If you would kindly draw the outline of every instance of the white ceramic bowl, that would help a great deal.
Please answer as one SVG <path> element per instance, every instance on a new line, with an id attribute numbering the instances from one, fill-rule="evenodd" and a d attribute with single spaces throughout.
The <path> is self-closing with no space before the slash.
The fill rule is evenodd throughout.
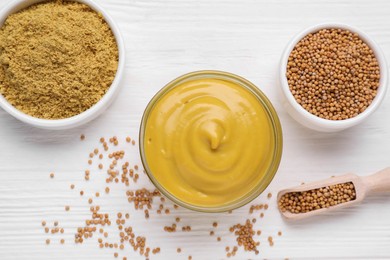
<path id="1" fill-rule="evenodd" d="M 117 95 L 121 86 L 120 82 L 122 78 L 125 64 L 125 52 L 124 43 L 120 32 L 117 26 L 110 16 L 106 12 L 104 9 L 91 0 L 73 0 L 87 5 L 97 12 L 102 14 L 105 20 L 111 29 L 113 33 L 117 43 L 119 54 L 119 61 L 116 75 L 110 87 L 102 98 L 94 105 L 89 109 L 78 115 L 64 119 L 52 120 L 35 118 L 22 112 L 14 107 L 0 94 L 0 105 L 3 109 L 16 118 L 30 125 L 40 128 L 54 130 L 61 130 L 76 127 L 91 121 L 107 109 Z M 45 1 L 43 0 L 13 0 L 4 8 L 0 12 L 0 27 L 3 25 L 7 17 L 11 14 L 19 11 L 31 5 Z"/>
<path id="2" fill-rule="evenodd" d="M 353 27 L 344 24 L 334 23 L 325 23 L 310 27 L 297 34 L 288 44 L 282 56 L 280 64 L 280 83 L 283 101 L 282 100 L 284 106 L 290 115 L 297 121 L 303 125 L 311 129 L 323 132 L 337 132 L 359 124 L 372 114 L 379 106 L 385 96 L 387 88 L 388 71 L 384 55 L 376 43 L 363 32 Z M 344 120 L 329 120 L 318 117 L 308 112 L 296 101 L 289 88 L 286 75 L 288 59 L 291 52 L 297 43 L 308 34 L 316 32 L 322 29 L 329 29 L 334 28 L 345 29 L 358 34 L 361 39 L 372 49 L 379 64 L 380 70 L 380 81 L 376 96 L 372 102 L 366 110 L 355 117 Z"/>

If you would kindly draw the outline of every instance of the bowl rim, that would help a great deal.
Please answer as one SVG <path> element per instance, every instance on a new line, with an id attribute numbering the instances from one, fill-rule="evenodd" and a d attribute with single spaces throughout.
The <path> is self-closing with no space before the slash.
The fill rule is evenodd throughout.
<path id="1" fill-rule="evenodd" d="M 113 34 L 117 44 L 118 50 L 118 67 L 114 79 L 106 92 L 98 102 L 85 111 L 77 115 L 68 118 L 60 119 L 47 119 L 37 118 L 27 114 L 19 110 L 13 106 L 0 94 L 0 106 L 7 112 L 15 118 L 25 123 L 39 128 L 51 130 L 58 130 L 67 129 L 79 126 L 92 120 L 101 114 L 112 102 L 117 95 L 121 87 L 121 81 L 123 77 L 125 64 L 125 46 L 122 35 L 116 23 L 106 11 L 92 0 L 73 0 L 71 1 L 82 3 L 87 5 L 96 12 L 101 14 L 103 18 L 109 26 Z M 2 27 L 8 16 L 32 5 L 47 1 L 45 0 L 13 0 L 0 10 L 0 27 Z"/>
<path id="2" fill-rule="evenodd" d="M 236 209 L 249 203 L 259 196 L 269 185 L 271 183 L 277 172 L 282 158 L 283 142 L 282 127 L 277 113 L 271 102 L 262 91 L 251 82 L 240 76 L 227 72 L 215 70 L 201 70 L 184 74 L 171 81 L 159 90 L 152 98 L 147 105 L 143 114 L 139 131 L 139 149 L 142 163 L 147 175 L 156 188 L 166 197 L 178 205 L 191 210 L 206 213 L 218 213 Z M 180 200 L 163 187 L 157 180 L 148 166 L 144 149 L 144 138 L 148 116 L 158 100 L 169 91 L 182 83 L 192 80 L 207 77 L 207 76 L 220 79 L 231 81 L 238 84 L 243 87 L 254 95 L 264 107 L 269 117 L 272 126 L 274 137 L 275 147 L 272 161 L 264 177 L 264 181 L 260 181 L 256 187 L 246 195 L 230 203 L 222 205 L 218 207 L 211 207 L 195 205 Z"/>
<path id="3" fill-rule="evenodd" d="M 322 128 L 330 130 L 342 130 L 357 125 L 363 121 L 377 109 L 384 98 L 387 90 L 388 78 L 388 71 L 385 57 L 381 49 L 375 41 L 364 32 L 357 28 L 343 23 L 330 22 L 313 25 L 297 33 L 288 43 L 282 55 L 280 62 L 280 69 L 279 74 L 282 92 L 283 92 L 285 97 L 288 102 L 305 121 L 309 121 L 318 128 Z M 352 118 L 341 120 L 330 120 L 321 118 L 312 114 L 306 110 L 296 101 L 289 88 L 286 75 L 288 59 L 291 52 L 297 43 L 310 33 L 314 33 L 322 29 L 333 29 L 331 28 L 348 30 L 353 33 L 357 33 L 360 39 L 367 44 L 374 53 L 379 65 L 380 71 L 380 81 L 377 93 L 371 104 L 363 112 Z"/>

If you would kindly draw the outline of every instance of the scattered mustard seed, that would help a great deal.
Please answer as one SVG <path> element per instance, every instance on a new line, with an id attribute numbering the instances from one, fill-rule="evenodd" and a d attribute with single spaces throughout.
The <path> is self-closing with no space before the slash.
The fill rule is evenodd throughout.
<path id="1" fill-rule="evenodd" d="M 257 255 L 259 251 L 258 252 L 257 246 L 261 245 L 260 244 L 260 242 L 258 242 L 254 241 L 253 237 L 255 233 L 253 229 L 253 225 L 249 219 L 247 219 L 244 225 L 240 224 L 237 224 L 233 226 L 228 230 L 231 232 L 235 232 L 233 233 L 237 236 L 236 240 L 239 246 L 243 246 L 246 252 L 247 251 L 254 251 Z M 238 248 L 234 247 L 233 250 L 232 255 L 234 255 Z"/>
<path id="2" fill-rule="evenodd" d="M 272 236 L 269 236 L 268 239 L 269 245 L 272 247 L 274 244 Z"/>

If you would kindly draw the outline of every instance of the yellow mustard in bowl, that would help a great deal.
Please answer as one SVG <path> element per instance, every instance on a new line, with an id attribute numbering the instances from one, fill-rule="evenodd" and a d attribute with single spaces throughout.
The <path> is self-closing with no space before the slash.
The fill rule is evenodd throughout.
<path id="1" fill-rule="evenodd" d="M 180 205 L 197 211 L 216 212 L 230 210 L 246 204 L 260 194 L 272 180 L 280 162 L 282 146 L 282 135 L 279 120 L 271 104 L 264 94 L 248 81 L 230 73 L 215 71 L 201 71 L 184 75 L 165 86 L 152 100 L 145 111 L 141 126 L 140 137 L 141 157 L 147 173 L 152 181 L 162 193 Z"/>

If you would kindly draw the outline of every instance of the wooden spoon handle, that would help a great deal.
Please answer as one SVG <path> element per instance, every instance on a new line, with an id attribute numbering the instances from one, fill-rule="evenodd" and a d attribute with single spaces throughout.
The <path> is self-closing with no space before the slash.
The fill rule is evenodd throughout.
<path id="1" fill-rule="evenodd" d="M 390 167 L 388 167 L 372 175 L 363 177 L 363 180 L 369 192 L 390 192 Z"/>

